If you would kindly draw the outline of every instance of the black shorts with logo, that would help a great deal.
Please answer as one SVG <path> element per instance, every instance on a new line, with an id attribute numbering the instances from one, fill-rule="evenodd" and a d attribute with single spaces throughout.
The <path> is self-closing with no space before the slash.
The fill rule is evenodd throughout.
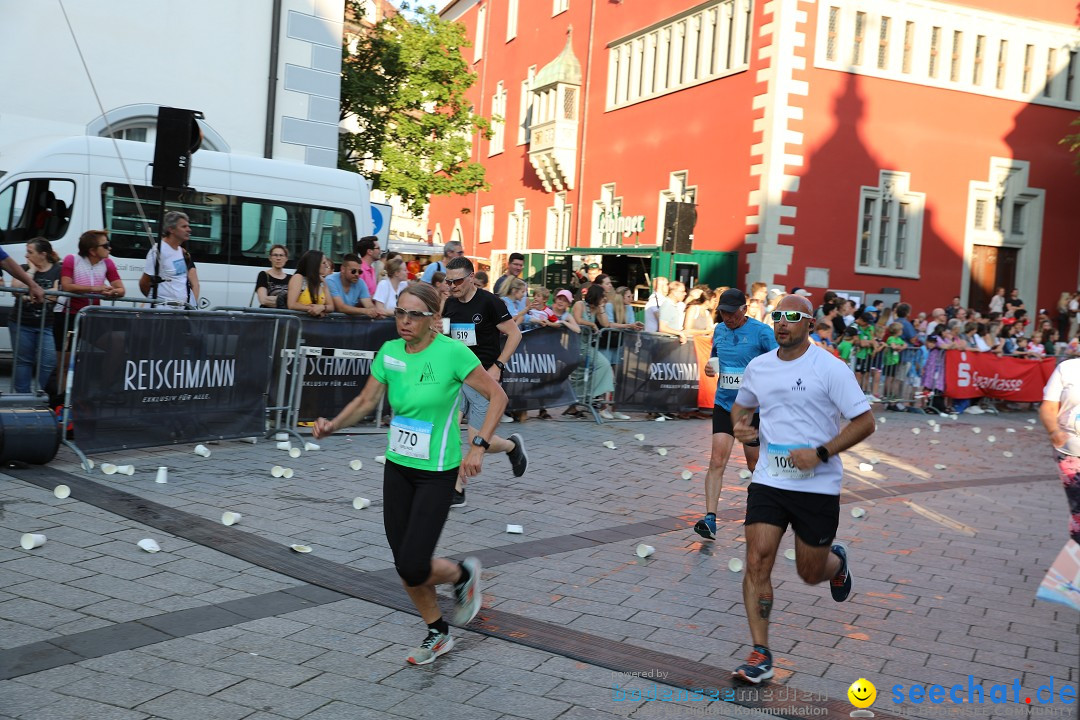
<path id="1" fill-rule="evenodd" d="M 780 527 L 784 532 L 791 525 L 796 535 L 808 545 L 816 547 L 831 545 L 835 537 L 839 520 L 839 496 L 815 493 L 785 490 L 752 481 L 747 490 L 747 506 L 744 524 L 764 523 Z"/>
<path id="2" fill-rule="evenodd" d="M 712 421 L 712 430 L 713 434 L 723 433 L 734 437 L 733 425 L 730 412 L 720 406 L 716 405 L 713 410 Z M 760 417 L 758 412 L 754 412 L 750 422 L 751 427 L 760 428 Z M 758 447 L 761 443 L 756 439 L 755 441 L 744 444 L 748 447 Z"/>

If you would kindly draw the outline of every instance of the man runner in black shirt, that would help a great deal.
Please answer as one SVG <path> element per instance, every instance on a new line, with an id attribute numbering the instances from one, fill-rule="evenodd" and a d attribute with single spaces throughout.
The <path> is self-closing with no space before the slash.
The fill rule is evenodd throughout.
<path id="1" fill-rule="evenodd" d="M 513 320 L 504 302 L 492 293 L 476 287 L 473 281 L 474 267 L 468 257 L 458 256 L 446 264 L 446 281 L 450 287 L 450 297 L 445 301 L 442 316 L 450 321 L 450 336 L 463 342 L 473 350 L 484 368 L 497 383 L 501 380 L 505 365 L 516 349 L 521 339 L 521 332 Z M 486 444 L 478 434 L 487 408 L 487 401 L 482 395 L 463 385 L 462 392 L 462 411 L 468 419 L 469 443 L 484 447 L 487 453 L 508 453 L 514 475 L 520 477 L 526 471 L 528 460 L 523 439 L 517 432 L 504 439 L 494 435 Z M 466 504 L 463 480 L 459 479 L 454 491 L 451 507 L 462 507 Z M 500 333 L 507 336 L 506 342 L 500 348 Z"/>

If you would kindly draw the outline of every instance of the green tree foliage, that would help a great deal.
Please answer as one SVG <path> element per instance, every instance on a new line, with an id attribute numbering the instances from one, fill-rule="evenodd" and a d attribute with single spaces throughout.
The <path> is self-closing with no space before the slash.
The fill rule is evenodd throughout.
<path id="1" fill-rule="evenodd" d="M 1080 131 L 1066 136 L 1059 141 L 1059 143 L 1067 146 L 1070 152 L 1074 154 L 1074 161 L 1078 173 L 1080 173 Z M 1077 118 L 1072 121 L 1071 126 L 1080 128 L 1080 118 Z"/>
<path id="2" fill-rule="evenodd" d="M 477 132 L 490 137 L 490 123 L 474 113 L 465 93 L 476 80 L 462 56 L 461 49 L 469 46 L 463 26 L 442 20 L 433 10 L 423 8 L 406 15 L 400 14 L 381 20 L 372 31 L 360 37 L 354 53 L 344 47 L 341 92 L 341 119 L 355 118 L 360 131 L 340 134 L 338 167 L 370 176 L 374 188 L 399 197 L 415 214 L 421 212 L 430 195 L 464 194 L 488 188 L 483 165 L 470 161 L 471 137 Z M 361 12 L 354 2 L 349 2 L 349 9 L 358 18 Z"/>

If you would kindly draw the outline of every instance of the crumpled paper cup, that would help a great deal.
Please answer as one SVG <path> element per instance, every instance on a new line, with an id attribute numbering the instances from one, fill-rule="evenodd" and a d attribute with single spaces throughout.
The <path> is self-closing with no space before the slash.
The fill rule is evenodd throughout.
<path id="1" fill-rule="evenodd" d="M 146 538 L 139 541 L 137 544 L 141 549 L 149 553 L 154 553 L 159 552 L 161 548 L 157 542 L 150 538 Z"/>

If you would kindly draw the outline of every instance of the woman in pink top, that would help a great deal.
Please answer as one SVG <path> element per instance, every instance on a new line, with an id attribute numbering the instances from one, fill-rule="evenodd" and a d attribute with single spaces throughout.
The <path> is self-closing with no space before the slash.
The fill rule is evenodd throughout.
<path id="1" fill-rule="evenodd" d="M 106 230 L 90 230 L 80 236 L 77 255 L 68 255 L 63 259 L 61 269 L 61 290 L 70 293 L 104 296 L 108 299 L 125 296 L 125 289 L 110 255 L 111 247 Z M 85 306 L 101 304 L 98 298 L 64 298 L 57 302 L 55 310 L 54 336 L 59 343 L 63 341 L 65 315 L 74 316 Z M 73 320 L 68 317 L 68 331 L 73 325 Z"/>

